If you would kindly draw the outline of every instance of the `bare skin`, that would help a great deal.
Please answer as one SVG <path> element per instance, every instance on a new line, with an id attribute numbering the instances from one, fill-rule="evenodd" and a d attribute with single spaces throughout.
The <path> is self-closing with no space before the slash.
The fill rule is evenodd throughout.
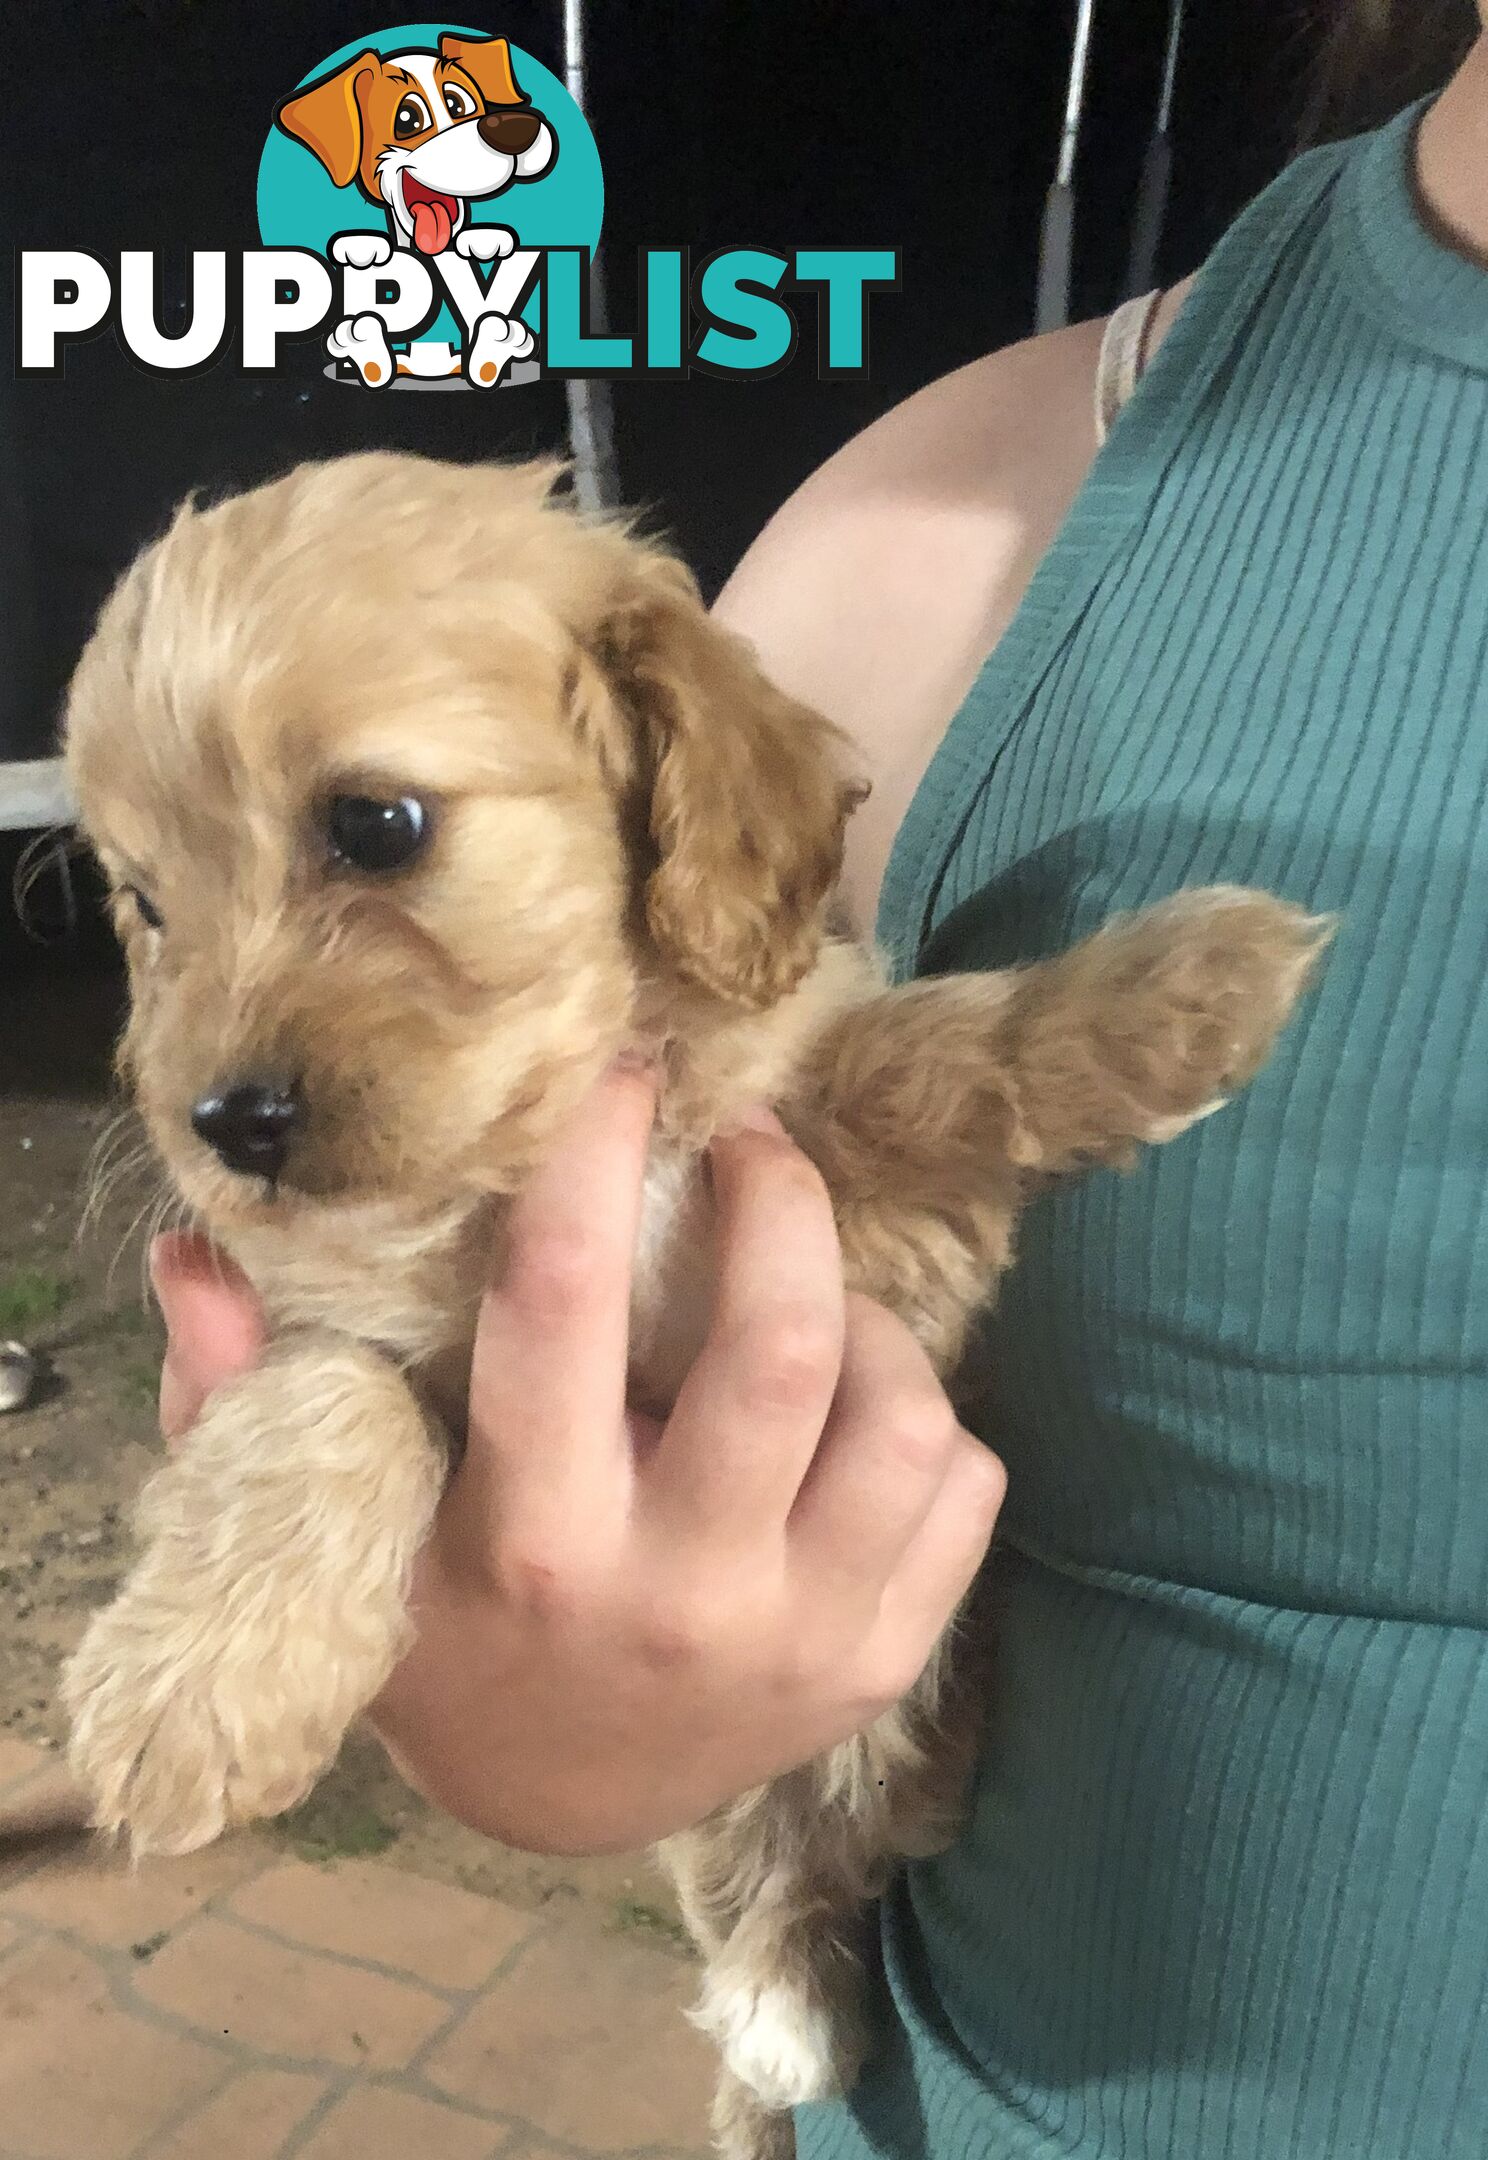
<path id="1" fill-rule="evenodd" d="M 1425 115 L 1417 140 L 1417 174 L 1421 203 L 1427 217 L 1445 243 L 1481 265 L 1488 266 L 1488 38 L 1479 39 L 1444 92 Z M 1479 5 L 1480 18 L 1488 25 L 1488 6 Z"/>
<path id="2" fill-rule="evenodd" d="M 878 891 L 895 833 L 947 726 L 1012 617 L 1097 454 L 1093 393 L 1104 319 L 1072 326 L 985 357 L 929 385 L 849 442 L 787 501 L 743 559 L 719 598 L 715 612 L 751 640 L 769 672 L 786 690 L 832 717 L 854 737 L 873 792 L 849 824 L 844 889 L 858 934 L 871 938 Z M 1192 283 L 1189 279 L 1163 296 L 1148 335 L 1149 360 L 1166 335 Z"/>
<path id="3" fill-rule="evenodd" d="M 451 1487 L 419 1586 L 422 1639 L 380 1706 L 382 1729 L 412 1778 L 464 1821 L 541 1849 L 603 1849 L 659 1836 L 845 1733 L 896 1692 L 950 1614 L 990 1537 L 1002 1491 L 1000 1466 L 962 1432 L 906 1333 L 866 1301 L 844 1298 L 824 1197 L 813 1204 L 797 1151 L 765 1129 L 718 1147 L 731 1291 L 709 1347 L 663 1436 L 626 1422 L 616 1396 L 617 1331 L 645 1119 L 623 1091 L 598 1103 L 528 1207 L 540 1245 L 544 1204 L 591 1185 L 608 1199 L 573 1230 L 588 1289 L 561 1312 L 531 1310 L 521 1278 L 492 1287 L 471 1405 L 472 1462 Z M 836 719 L 854 738 L 875 792 L 850 826 L 846 893 L 860 933 L 869 935 L 892 838 L 955 710 L 1012 616 L 1095 457 L 1093 386 L 1103 324 L 1094 321 L 986 357 L 929 386 L 846 445 L 781 508 L 739 566 L 717 605 L 784 688 Z M 166 1433 L 183 1432 L 211 1387 L 255 1357 L 261 1333 L 251 1295 L 222 1285 L 199 1245 L 177 1238 L 156 1248 L 155 1279 L 172 1337 L 160 1396 Z M 1449 245 L 1488 264 L 1488 39 L 1481 39 L 1426 118 L 1417 145 L 1422 208 Z M 753 1402 L 782 1349 L 781 1313 L 814 1328 L 815 1364 L 780 1419 L 770 1466 L 753 1462 L 738 1405 Z M 778 1211 L 795 1210 L 817 1262 L 809 1282 L 781 1283 Z M 1164 295 L 1149 335 L 1149 360 L 1182 308 L 1191 280 Z M 540 1466 L 524 1447 L 515 1402 L 544 1424 Z"/>

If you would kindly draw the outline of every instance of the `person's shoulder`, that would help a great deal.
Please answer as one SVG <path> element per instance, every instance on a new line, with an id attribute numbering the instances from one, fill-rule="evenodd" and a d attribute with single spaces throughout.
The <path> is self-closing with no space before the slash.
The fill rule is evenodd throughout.
<path id="1" fill-rule="evenodd" d="M 1035 516 L 1039 495 L 1057 495 L 1063 475 L 1081 470 L 1094 455 L 1092 389 L 1102 325 L 1094 321 L 994 352 L 932 382 L 876 420 L 811 474 L 770 520 L 721 594 L 717 611 L 793 672 L 826 662 L 830 692 L 838 659 L 837 634 L 854 616 L 874 622 L 884 605 L 916 621 L 926 600 L 939 620 L 944 602 L 965 600 L 981 588 L 986 564 L 967 557 L 967 544 L 979 534 L 995 547 L 1008 538 L 1008 520 Z M 946 593 L 945 570 L 952 570 L 953 594 Z"/>
<path id="2" fill-rule="evenodd" d="M 934 381 L 870 425 L 812 474 L 772 518 L 719 596 L 717 615 L 748 638 L 778 686 L 830 717 L 850 734 L 873 792 L 850 828 L 844 891 L 861 929 L 868 929 L 894 833 L 935 748 L 990 650 L 1001 636 L 1097 454 L 1094 387 L 1106 319 L 1096 319 L 1001 349 Z M 1163 296 L 1148 330 L 1148 359 L 1186 297 L 1191 279 Z"/>
<path id="3" fill-rule="evenodd" d="M 989 572 L 1009 567 L 1030 543 L 1041 553 L 1096 455 L 1095 381 L 1106 317 L 1004 347 L 933 381 L 862 430 L 808 477 L 765 526 L 720 595 L 716 611 L 791 672 L 824 669 L 821 687 L 831 699 L 842 657 L 838 636 L 847 623 L 879 623 L 884 612 L 940 630 L 949 612 L 986 609 Z M 1151 359 L 1194 281 L 1189 279 L 1163 294 L 1149 326 L 1144 362 Z"/>
<path id="4" fill-rule="evenodd" d="M 1095 455 L 1094 382 L 1103 326 L 1096 320 L 994 352 L 930 384 L 874 422 L 811 475 L 772 518 L 719 596 L 717 616 L 750 639 L 767 673 L 787 692 L 846 728 L 874 792 L 852 822 L 845 887 L 859 925 L 866 931 L 894 831 L 945 728 L 1012 613 Z"/>

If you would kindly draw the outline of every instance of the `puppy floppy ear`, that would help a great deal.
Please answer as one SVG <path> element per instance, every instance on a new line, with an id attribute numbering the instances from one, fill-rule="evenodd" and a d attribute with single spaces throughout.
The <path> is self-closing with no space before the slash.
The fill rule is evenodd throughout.
<path id="1" fill-rule="evenodd" d="M 275 114 L 277 125 L 314 154 L 338 188 L 346 186 L 356 177 L 360 165 L 363 141 L 362 115 L 358 95 L 359 87 L 381 70 L 381 58 L 369 49 L 328 77 L 282 101 Z"/>
<path id="2" fill-rule="evenodd" d="M 443 32 L 438 40 L 440 57 L 458 62 L 471 77 L 489 105 L 522 105 L 528 101 L 516 83 L 511 64 L 509 41 L 503 37 L 475 40 Z"/>
<path id="3" fill-rule="evenodd" d="M 828 721 L 771 685 L 743 640 L 709 618 L 692 577 L 681 564 L 657 552 L 631 556 L 624 588 L 590 646 L 623 738 L 600 749 L 629 809 L 639 851 L 640 909 L 657 952 L 682 976 L 735 1005 L 764 1010 L 794 988 L 813 963 L 822 939 L 824 903 L 840 872 L 844 823 L 868 789 L 848 777 L 846 739 Z"/>

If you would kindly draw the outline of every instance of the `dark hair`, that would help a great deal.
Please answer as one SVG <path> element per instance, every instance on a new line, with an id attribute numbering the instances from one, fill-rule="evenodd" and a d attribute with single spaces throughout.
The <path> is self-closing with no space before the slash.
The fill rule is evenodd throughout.
<path id="1" fill-rule="evenodd" d="M 1332 140 L 1382 124 L 1406 104 L 1441 87 L 1457 67 L 1478 34 L 1479 20 L 1471 0 L 1336 0 L 1323 19 L 1321 45 L 1300 132 L 1301 146 Z"/>

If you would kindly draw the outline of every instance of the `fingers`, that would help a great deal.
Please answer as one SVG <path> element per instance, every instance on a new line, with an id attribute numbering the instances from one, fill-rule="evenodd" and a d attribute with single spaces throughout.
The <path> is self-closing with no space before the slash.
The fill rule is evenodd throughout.
<path id="1" fill-rule="evenodd" d="M 848 1297 L 844 1360 L 832 1415 L 794 1509 L 790 1527 L 796 1562 L 814 1578 L 855 1583 L 876 1595 L 931 1512 L 956 1455 L 968 1440 L 926 1355 L 905 1324 L 875 1302 L 855 1294 Z"/>
<path id="2" fill-rule="evenodd" d="M 747 1543 L 768 1526 L 782 1527 L 815 1451 L 837 1384 L 845 1325 L 842 1262 L 830 1200 L 817 1170 L 766 1112 L 757 1126 L 714 1142 L 711 1157 L 717 1221 L 717 1280 L 713 1316 L 703 1349 L 684 1383 L 646 1474 L 646 1504 L 671 1533 Z"/>
<path id="3" fill-rule="evenodd" d="M 459 1481 L 482 1490 L 486 1515 L 510 1533 L 525 1516 L 547 1527 L 613 1507 L 618 1481 L 629 1469 L 624 1420 L 631 1278 L 656 1090 L 651 1076 L 618 1067 L 606 1075 L 576 1112 L 559 1146 L 513 1203 L 501 1272 L 482 1303 L 474 1351 L 469 1438 Z"/>
<path id="4" fill-rule="evenodd" d="M 918 1677 L 934 1646 L 972 1584 L 989 1548 L 1006 1491 L 1006 1473 L 1000 1460 L 975 1437 L 962 1431 L 948 1470 L 917 1533 L 913 1537 L 882 1597 L 878 1628 L 884 1640 L 894 1644 L 905 1668 L 898 1674 L 897 1692 L 905 1692 Z"/>
<path id="5" fill-rule="evenodd" d="M 150 1253 L 150 1272 L 168 1333 L 168 1346 L 160 1382 L 160 1425 L 167 1442 L 178 1440 L 195 1420 L 208 1394 L 225 1380 L 253 1365 L 262 1349 L 266 1331 L 260 1304 L 242 1272 L 204 1237 L 193 1233 L 170 1233 L 155 1240 Z"/>

